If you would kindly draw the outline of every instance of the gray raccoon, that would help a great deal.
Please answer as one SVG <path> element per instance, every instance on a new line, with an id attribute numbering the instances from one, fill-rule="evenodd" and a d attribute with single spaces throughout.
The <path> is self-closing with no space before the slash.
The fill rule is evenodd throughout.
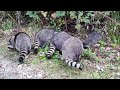
<path id="1" fill-rule="evenodd" d="M 65 63 L 72 67 L 75 67 L 82 70 L 83 69 L 83 65 L 78 63 L 80 56 L 83 50 L 83 43 L 78 38 L 74 37 L 73 37 L 67 33 L 63 31 L 64 32 L 60 32 L 54 36 L 51 43 L 50 44 L 50 48 L 48 52 L 47 53 L 47 58 L 50 58 L 52 56 L 56 49 L 60 51 L 62 53 L 62 57 L 60 57 L 60 59 L 65 61 Z"/>
<path id="2" fill-rule="evenodd" d="M 49 44 L 55 33 L 56 35 L 57 31 L 56 33 L 54 29 L 43 29 L 39 31 L 38 31 L 35 36 L 34 43 L 34 53 L 37 54 L 38 52 L 38 48 L 40 47 L 44 48 L 46 44 Z"/>
<path id="3" fill-rule="evenodd" d="M 61 50 L 64 43 L 68 38 L 73 37 L 67 33 L 63 31 L 61 32 L 60 32 L 55 35 L 54 36 L 52 39 L 50 43 L 50 47 L 49 50 L 46 55 L 48 57 L 46 58 L 51 58 L 51 57 L 55 51 L 56 50 L 58 50 L 61 54 Z"/>
<path id="4" fill-rule="evenodd" d="M 95 45 L 95 43 L 96 45 L 98 41 L 102 39 L 102 35 L 100 33 L 94 32 L 90 34 L 89 34 L 87 39 L 85 39 L 85 42 L 84 40 L 83 45 L 84 49 L 86 49 L 90 47 Z"/>
<path id="5" fill-rule="evenodd" d="M 31 49 L 31 41 L 29 35 L 23 32 L 20 32 L 10 38 L 8 44 L 8 48 L 10 49 L 17 50 L 20 54 L 19 59 L 18 59 L 20 63 L 23 63 L 26 56 L 26 55 L 30 53 Z"/>
<path id="6" fill-rule="evenodd" d="M 66 64 L 72 67 L 78 68 L 78 69 L 82 70 L 83 69 L 83 65 L 79 63 L 78 64 L 82 51 L 83 53 L 84 47 L 83 49 L 83 44 L 80 39 L 79 39 L 75 37 L 70 37 L 72 38 L 67 39 L 64 43 L 62 47 L 62 57 Z"/>

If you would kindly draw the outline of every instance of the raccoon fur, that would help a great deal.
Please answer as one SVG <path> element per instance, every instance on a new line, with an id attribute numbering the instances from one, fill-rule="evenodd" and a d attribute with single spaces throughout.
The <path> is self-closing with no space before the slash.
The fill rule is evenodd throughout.
<path id="1" fill-rule="evenodd" d="M 83 51 L 83 44 L 80 39 L 76 38 L 77 37 L 73 37 L 65 32 L 61 32 L 57 34 L 53 37 L 52 42 L 50 45 L 50 48 L 47 54 L 47 58 L 50 58 L 53 54 L 55 50 L 55 49 L 60 51 L 62 54 L 63 55 L 59 58 L 62 60 L 68 65 L 72 67 L 73 67 L 77 68 L 81 70 L 83 69 L 83 65 L 78 63 L 80 56 Z"/>
<path id="2" fill-rule="evenodd" d="M 65 63 L 72 67 L 78 68 L 78 69 L 82 70 L 83 69 L 83 65 L 79 63 L 78 64 L 82 51 L 83 53 L 84 47 L 83 49 L 83 44 L 80 39 L 79 39 L 75 37 L 70 37 L 72 38 L 67 39 L 64 43 L 62 47 L 62 57 L 65 61 Z"/>
<path id="3" fill-rule="evenodd" d="M 10 38 L 8 44 L 8 48 L 11 49 L 18 51 L 20 55 L 19 54 L 19 59 L 18 59 L 20 63 L 23 63 L 26 56 L 26 55 L 30 53 L 31 49 L 31 41 L 29 35 L 23 32 L 20 32 Z"/>
<path id="4" fill-rule="evenodd" d="M 46 55 L 48 59 L 51 58 L 51 57 L 56 49 L 57 50 L 61 53 L 61 50 L 64 43 L 68 38 L 73 37 L 64 31 L 61 32 L 60 32 L 55 35 L 54 36 L 51 41 L 50 43 L 50 47 L 49 50 Z"/>
<path id="5" fill-rule="evenodd" d="M 85 49 L 90 48 L 90 47 L 95 45 L 95 43 L 96 45 L 98 41 L 102 39 L 102 35 L 100 33 L 94 32 L 90 34 L 89 33 L 88 38 L 85 39 L 83 43 L 84 50 Z"/>
<path id="6" fill-rule="evenodd" d="M 54 29 L 43 29 L 39 31 L 38 31 L 35 36 L 34 43 L 34 53 L 37 54 L 38 53 L 38 49 L 39 47 L 43 48 L 48 44 L 49 44 L 55 33 L 56 35 L 57 31 L 56 33 Z"/>

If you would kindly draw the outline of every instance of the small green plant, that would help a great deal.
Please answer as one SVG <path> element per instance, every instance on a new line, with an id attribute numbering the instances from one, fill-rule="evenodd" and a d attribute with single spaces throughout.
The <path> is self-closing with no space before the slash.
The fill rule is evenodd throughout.
<path id="1" fill-rule="evenodd" d="M 3 23 L 1 27 L 1 29 L 6 30 L 11 29 L 13 26 L 13 22 L 7 19 L 6 22 Z"/>
<path id="2" fill-rule="evenodd" d="M 32 64 L 37 65 L 39 62 L 39 60 L 34 59 L 32 62 Z"/>
<path id="3" fill-rule="evenodd" d="M 39 20 L 40 19 L 38 15 L 38 11 L 27 11 L 26 14 L 27 15 L 32 18 L 36 20 Z"/>
<path id="4" fill-rule="evenodd" d="M 48 45 L 46 45 L 44 49 L 40 48 L 39 49 L 40 57 L 38 57 L 42 60 L 47 60 L 46 56 L 46 52 L 47 53 L 49 49 Z M 58 59 L 59 55 L 58 57 L 59 53 L 58 51 L 55 51 L 51 59 L 58 60 Z"/>
<path id="5" fill-rule="evenodd" d="M 52 59 L 56 59 L 54 60 L 58 59 L 59 52 L 57 51 L 55 51 L 52 57 Z M 50 49 L 49 48 L 47 44 L 44 50 L 45 53 L 48 53 L 46 52 Z"/>
<path id="6" fill-rule="evenodd" d="M 53 58 L 51 59 L 56 59 L 57 60 L 59 56 L 59 52 L 57 51 L 55 51 L 54 55 L 53 53 Z"/>
<path id="7" fill-rule="evenodd" d="M 42 60 L 47 60 L 45 53 L 47 50 L 46 50 L 47 47 L 44 48 L 46 49 L 41 48 L 39 48 L 39 56 L 40 54 L 39 59 Z"/>
<path id="8" fill-rule="evenodd" d="M 117 59 L 116 60 L 120 61 L 120 56 L 119 56 L 115 58 Z"/>
<path id="9" fill-rule="evenodd" d="M 60 17 L 65 16 L 65 11 L 56 11 L 56 17 Z"/>
<path id="10" fill-rule="evenodd" d="M 44 55 L 42 55 L 38 58 L 40 58 L 40 60 L 47 60 L 46 56 Z"/>
<path id="11" fill-rule="evenodd" d="M 85 49 L 83 53 L 82 54 L 83 57 L 89 57 L 87 58 L 96 60 L 96 62 L 99 62 L 99 60 L 95 53 L 93 53 L 91 49 Z"/>
<path id="12" fill-rule="evenodd" d="M 119 43 L 120 45 L 120 36 L 114 35 L 112 35 L 111 38 L 113 43 L 112 44 L 113 47 L 116 47 Z"/>
<path id="13" fill-rule="evenodd" d="M 105 47 L 100 47 L 100 52 L 103 53 L 104 53 Z"/>
<path id="14" fill-rule="evenodd" d="M 101 40 L 98 41 L 99 44 L 101 44 L 99 45 L 103 47 L 107 45 L 106 42 L 105 42 Z"/>

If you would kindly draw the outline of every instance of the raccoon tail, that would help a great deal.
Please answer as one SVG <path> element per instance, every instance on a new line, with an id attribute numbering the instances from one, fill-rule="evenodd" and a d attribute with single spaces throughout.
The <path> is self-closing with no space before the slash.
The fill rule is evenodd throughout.
<path id="1" fill-rule="evenodd" d="M 83 64 L 81 64 L 70 59 L 63 60 L 63 58 L 60 59 L 65 62 L 68 66 L 80 69 L 81 70 L 83 70 Z"/>
<path id="2" fill-rule="evenodd" d="M 36 40 L 34 43 L 34 53 L 37 54 L 38 52 L 39 44 L 39 40 Z"/>
<path id="3" fill-rule="evenodd" d="M 54 53 L 56 48 L 55 47 L 53 44 L 50 44 L 50 46 L 49 50 L 46 55 L 46 56 L 49 60 L 53 54 Z"/>
<path id="4" fill-rule="evenodd" d="M 21 50 L 19 60 L 20 63 L 24 63 L 24 60 L 28 52 L 26 51 L 28 50 Z"/>

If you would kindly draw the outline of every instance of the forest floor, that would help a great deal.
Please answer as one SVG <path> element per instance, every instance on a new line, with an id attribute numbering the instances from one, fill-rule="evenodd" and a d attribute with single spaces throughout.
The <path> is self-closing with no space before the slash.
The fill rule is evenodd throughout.
<path id="1" fill-rule="evenodd" d="M 120 79 L 120 48 L 119 46 L 115 48 L 111 47 L 103 47 L 102 50 L 100 48 L 96 49 L 94 49 L 94 51 L 98 57 L 99 58 L 99 62 L 95 62 L 91 60 L 82 58 L 81 59 L 84 65 L 84 69 L 81 71 L 77 69 L 73 68 L 69 68 L 71 67 L 65 65 L 62 61 L 50 59 L 51 60 L 41 60 L 39 54 L 38 55 L 34 55 L 32 52 L 25 60 L 25 63 L 23 64 L 18 64 L 17 57 L 18 59 L 18 53 L 15 51 L 9 50 L 7 47 L 7 43 L 10 37 L 10 34 L 12 33 L 6 32 L 5 36 L 1 34 L 0 41 L 0 79 Z M 33 32 L 31 32 L 32 29 L 30 28 L 29 27 L 27 31 L 32 38 L 33 38 Z M 98 53 L 99 51 L 99 55 Z"/>

